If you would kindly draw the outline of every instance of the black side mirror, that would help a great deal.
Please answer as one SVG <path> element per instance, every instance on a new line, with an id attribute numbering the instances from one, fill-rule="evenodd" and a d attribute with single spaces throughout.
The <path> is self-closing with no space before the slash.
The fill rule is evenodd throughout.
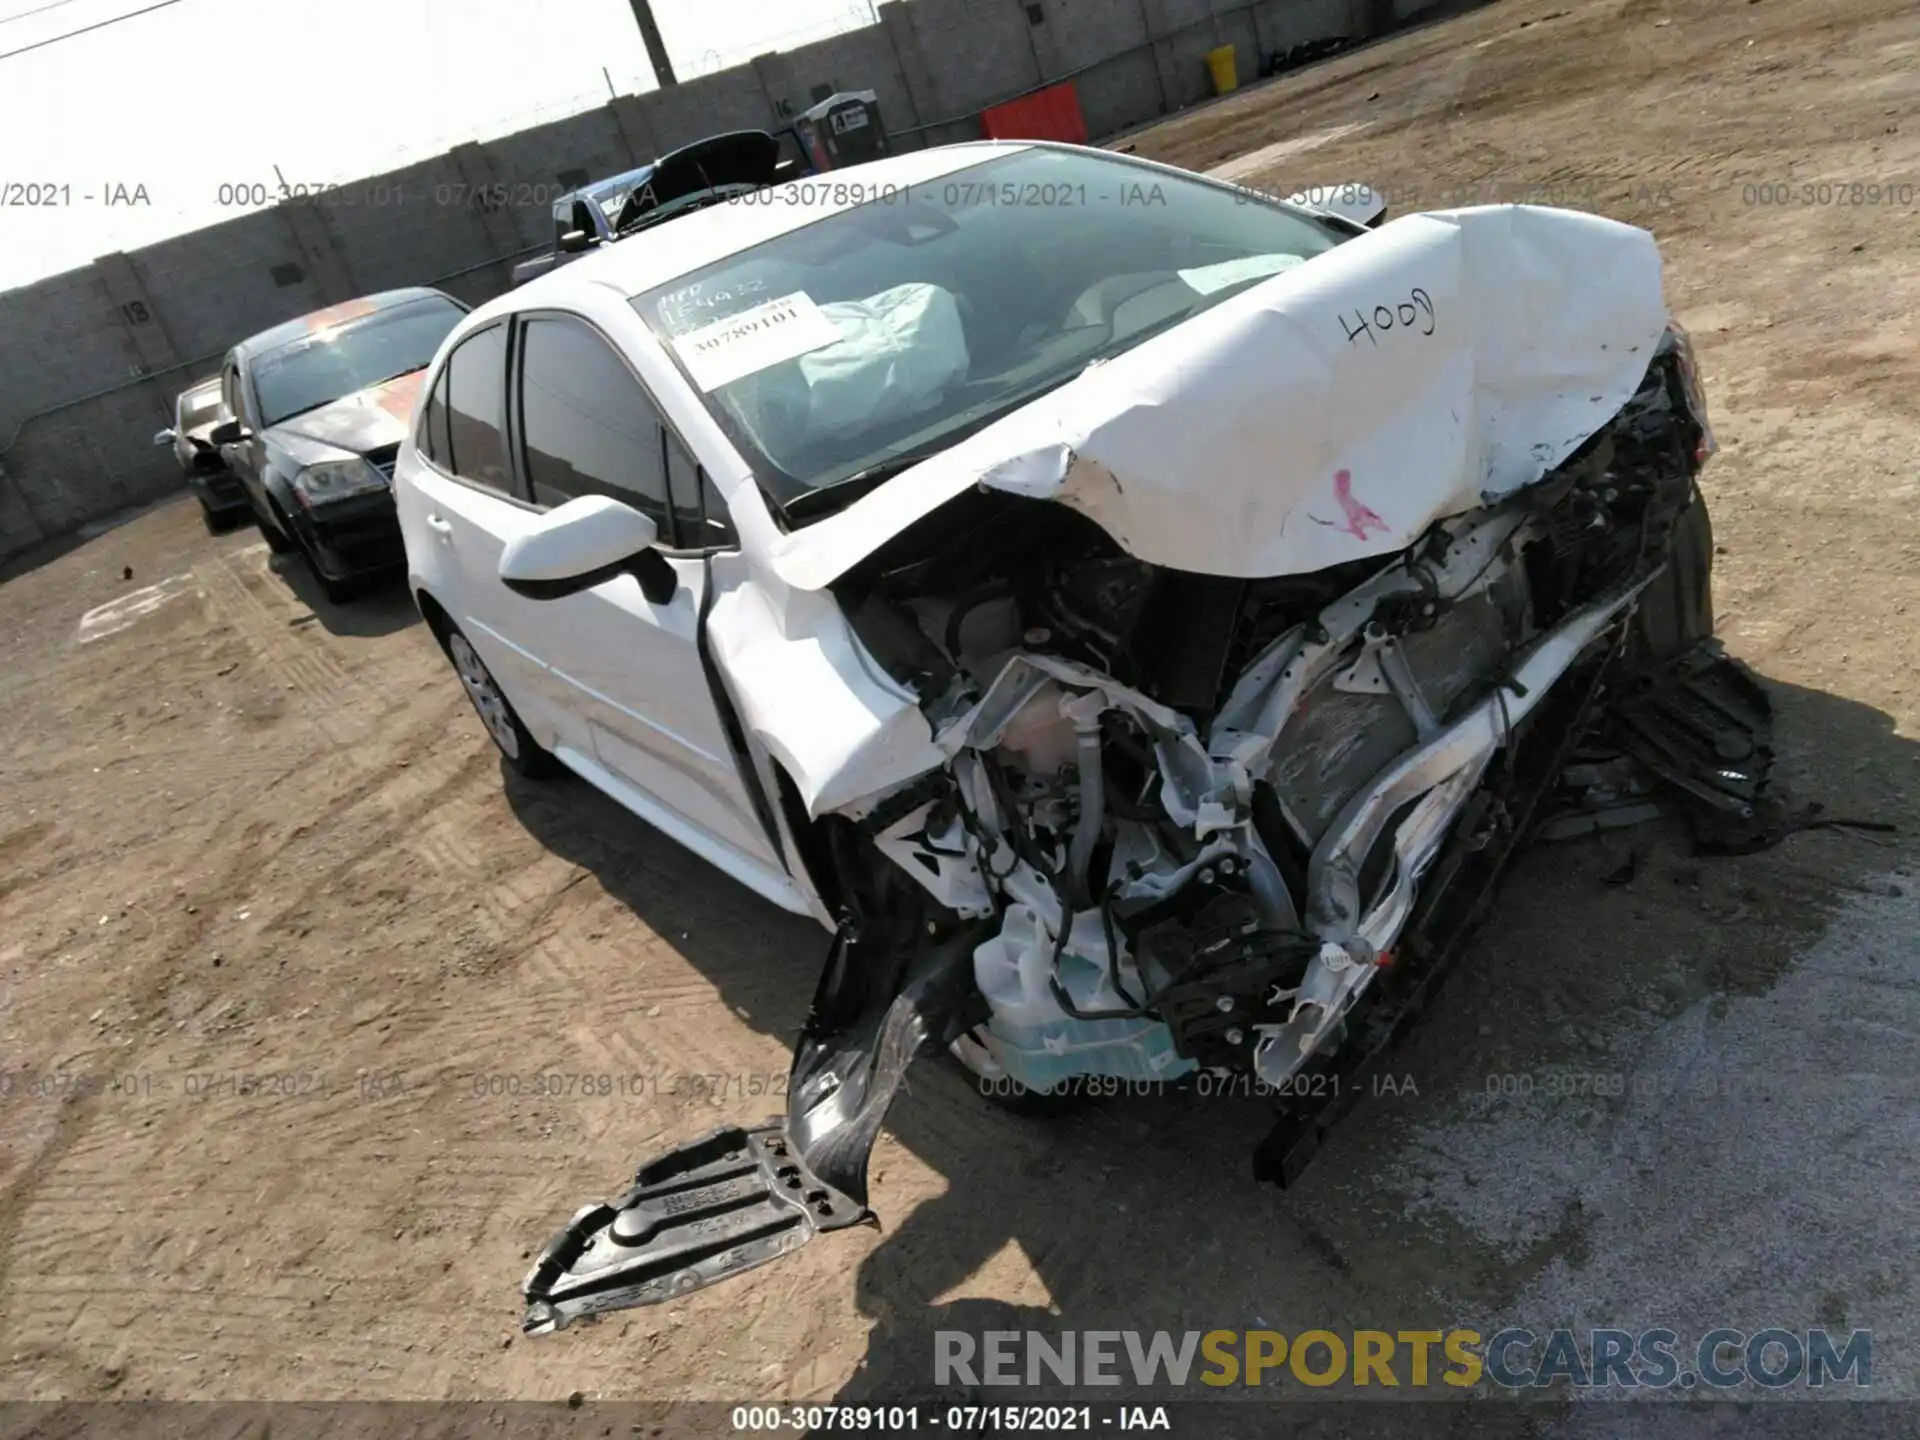
<path id="1" fill-rule="evenodd" d="M 221 446 L 238 443 L 250 437 L 249 433 L 238 419 L 229 419 L 216 426 L 208 435 L 208 442 L 215 446 Z"/>
<path id="2" fill-rule="evenodd" d="M 648 549 L 634 556 L 627 569 L 636 579 L 644 597 L 653 605 L 661 606 L 671 602 L 678 590 L 678 577 L 671 565 L 657 549 Z"/>

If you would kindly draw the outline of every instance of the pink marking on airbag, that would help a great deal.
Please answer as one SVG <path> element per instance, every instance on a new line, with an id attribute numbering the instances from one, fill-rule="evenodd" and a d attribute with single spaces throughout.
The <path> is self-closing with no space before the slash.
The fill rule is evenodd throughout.
<path id="1" fill-rule="evenodd" d="M 1386 522 L 1375 512 L 1352 495 L 1350 470 L 1340 469 L 1334 475 L 1334 494 L 1346 518 L 1345 530 L 1364 542 L 1368 537 L 1368 526 L 1374 526 L 1384 533 L 1389 529 Z"/>

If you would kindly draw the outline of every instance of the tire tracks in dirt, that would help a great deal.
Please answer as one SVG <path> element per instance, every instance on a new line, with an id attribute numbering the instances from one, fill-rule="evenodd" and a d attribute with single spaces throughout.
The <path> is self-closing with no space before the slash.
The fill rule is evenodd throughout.
<path id="1" fill-rule="evenodd" d="M 255 589 L 269 572 L 264 560 L 268 553 L 264 543 L 218 556 L 195 567 L 213 612 L 240 633 L 268 674 L 298 693 L 296 712 L 301 724 L 313 728 L 330 747 L 350 746 L 366 740 L 383 705 L 378 696 L 348 671 L 324 640 L 304 645 L 289 629 L 290 623 L 307 613 L 305 607 L 283 604 L 276 613 Z"/>

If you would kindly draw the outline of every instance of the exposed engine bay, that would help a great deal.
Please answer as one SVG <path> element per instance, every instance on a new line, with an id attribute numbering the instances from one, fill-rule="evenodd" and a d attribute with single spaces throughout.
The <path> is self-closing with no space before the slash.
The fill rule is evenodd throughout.
<path id="1" fill-rule="evenodd" d="M 1424 872 L 1499 755 L 1523 741 L 1537 704 L 1575 664 L 1590 660 L 1654 578 L 1679 523 L 1703 524 L 1692 483 L 1706 431 L 1690 415 L 1678 352 L 1669 345 L 1633 404 L 1537 487 L 1438 525 L 1410 551 L 1310 575 L 1251 581 L 1170 571 L 1133 558 L 1074 510 L 980 492 L 893 544 L 839 584 L 840 599 L 869 649 L 921 697 L 951 768 L 856 815 L 862 833 L 951 916 L 996 925 L 973 953 L 974 983 L 988 1016 L 958 1042 L 968 1064 L 1042 1093 L 1079 1074 L 1159 1081 L 1205 1069 L 1249 1072 L 1277 1086 L 1331 1040 L 1401 938 Z"/>
<path id="2" fill-rule="evenodd" d="M 867 1221 L 867 1159 L 899 1080 L 923 1046 L 946 1046 L 973 1071 L 1043 1094 L 1080 1075 L 1175 1083 L 1200 1071 L 1251 1076 L 1277 1093 L 1306 1069 L 1359 1068 L 1383 1052 L 1439 980 L 1581 745 L 1640 768 L 1737 849 L 1766 801 L 1769 717 L 1764 692 L 1711 641 L 1711 533 L 1694 478 L 1714 446 L 1684 332 L 1672 327 L 1626 408 L 1537 483 L 1435 525 L 1409 549 L 1304 575 L 1249 580 L 1176 571 L 1137 559 L 1071 506 L 976 489 L 914 524 L 834 582 L 834 594 L 871 659 L 916 697 L 947 765 L 812 822 L 791 793 L 781 796 L 810 873 L 841 919 L 789 1080 L 789 1116 L 754 1129 L 725 1128 L 642 1168 L 622 1200 L 581 1210 L 528 1274 L 526 1328 L 539 1333 L 608 1309 L 656 1302 L 773 1259 L 823 1231 Z M 1255 1165 L 1282 1184 L 1306 1162 L 1334 1112 L 1283 1116 Z"/>

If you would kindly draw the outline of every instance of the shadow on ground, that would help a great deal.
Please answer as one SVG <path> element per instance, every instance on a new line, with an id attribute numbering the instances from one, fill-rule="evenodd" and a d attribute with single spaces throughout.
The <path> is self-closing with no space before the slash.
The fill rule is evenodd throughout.
<path id="1" fill-rule="evenodd" d="M 169 507 L 191 502 L 193 497 L 183 482 L 181 489 L 158 500 L 124 509 L 57 536 L 39 541 L 0 559 L 0 584 L 4 584 L 41 568 L 88 544 L 102 535 Z"/>
<path id="2" fill-rule="evenodd" d="M 859 1265 L 858 1304 L 872 1323 L 865 1360 L 836 1401 L 954 1398 L 934 1386 L 935 1332 L 1001 1330 L 1438 1329 L 1495 1315 L 1545 1266 L 1583 1263 L 1583 1219 L 1577 1214 L 1521 1250 L 1497 1250 L 1440 1215 L 1408 1218 L 1422 1196 L 1400 1161 L 1417 1136 L 1502 1075 L 1601 1063 L 1613 1036 L 1665 1020 L 1704 998 L 1765 993 L 1821 935 L 1837 904 L 1901 862 L 1908 843 L 1838 831 L 1797 834 L 1767 853 L 1732 859 L 1693 859 L 1677 827 L 1662 823 L 1607 838 L 1536 847 L 1521 856 L 1475 945 L 1395 1060 L 1396 1093 L 1365 1097 L 1290 1191 L 1255 1183 L 1248 1156 L 1271 1120 L 1267 1102 L 1241 1096 L 1118 1098 L 1041 1122 L 995 1110 L 945 1058 L 920 1062 L 887 1121 L 891 1136 L 947 1181 L 947 1190 L 904 1214 L 892 1213 L 883 1174 L 871 1194 L 886 1234 Z M 509 775 L 506 793 L 524 825 L 549 850 L 587 868 L 656 933 L 667 934 L 743 1019 L 789 1043 L 803 1020 L 827 937 L 813 922 L 780 914 L 578 781 L 536 787 Z M 1832 695 L 1774 684 L 1782 786 L 1798 801 L 1913 827 L 1920 752 L 1881 711 Z M 1480 1406 L 1432 1417 L 1420 1433 L 1495 1434 Z M 1087 1391 L 986 1391 L 985 1399 L 1089 1399 Z M 1539 1407 L 1507 1407 L 1499 1426 L 1542 1415 Z M 1129 1382 L 1100 1394 L 1104 1402 L 1144 1393 Z M 1636 859 L 1630 883 L 1610 883 L 1628 852 Z M 1362 1433 L 1355 1417 L 1309 1433 Z M 1739 1257 L 1704 1254 L 1695 1264 L 1734 1264 Z M 613 1169 L 645 1157 L 607 1156 Z"/>
<path id="3" fill-rule="evenodd" d="M 311 610 L 316 622 L 334 635 L 370 638 L 393 633 L 420 622 L 419 612 L 400 572 L 362 581 L 350 598 L 337 603 L 327 599 L 307 560 L 298 553 L 270 555 L 267 565 L 269 572 L 288 587 Z"/>

